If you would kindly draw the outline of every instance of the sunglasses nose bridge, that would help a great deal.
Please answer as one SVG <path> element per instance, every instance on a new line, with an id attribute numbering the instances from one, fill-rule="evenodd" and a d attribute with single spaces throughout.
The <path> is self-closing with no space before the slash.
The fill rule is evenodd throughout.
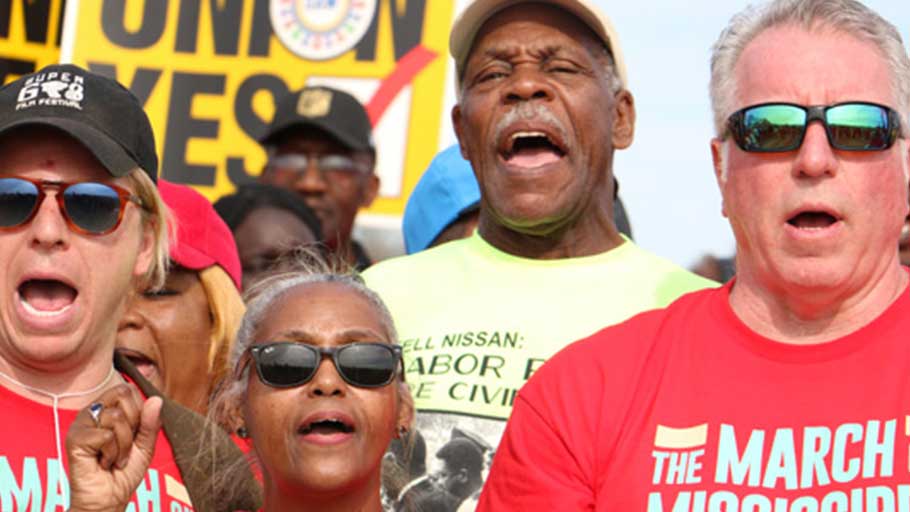
<path id="1" fill-rule="evenodd" d="M 319 361 L 313 374 L 306 385 L 308 394 L 312 396 L 343 396 L 346 392 L 346 382 L 339 372 L 335 358 L 335 352 L 322 351 L 319 355 Z"/>
<path id="2" fill-rule="evenodd" d="M 820 124 L 807 121 L 807 125 L 804 133 L 802 142 L 797 150 L 796 158 L 793 163 L 795 175 L 806 177 L 819 177 L 824 175 L 835 176 L 838 165 L 838 161 L 831 143 L 831 136 L 826 124 Z"/>
<path id="3" fill-rule="evenodd" d="M 23 224 L 27 226 L 32 231 L 35 241 L 40 245 L 55 245 L 64 244 L 68 241 L 69 230 L 67 226 L 68 220 L 64 206 L 61 190 L 54 190 L 49 193 L 55 197 L 49 197 L 43 186 L 39 187 L 36 202 L 30 215 Z"/>

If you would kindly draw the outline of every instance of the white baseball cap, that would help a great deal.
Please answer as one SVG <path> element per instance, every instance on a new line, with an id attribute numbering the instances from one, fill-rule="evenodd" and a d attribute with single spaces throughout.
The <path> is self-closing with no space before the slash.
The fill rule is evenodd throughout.
<path id="1" fill-rule="evenodd" d="M 615 67 L 623 89 L 628 87 L 626 68 L 617 33 L 607 16 L 587 0 L 474 0 L 464 9 L 454 23 L 450 34 L 449 45 L 451 54 L 455 60 L 459 81 L 476 35 L 483 24 L 496 13 L 508 7 L 522 3 L 538 3 L 552 5 L 568 12 L 584 22 L 609 48 L 613 57 Z"/>

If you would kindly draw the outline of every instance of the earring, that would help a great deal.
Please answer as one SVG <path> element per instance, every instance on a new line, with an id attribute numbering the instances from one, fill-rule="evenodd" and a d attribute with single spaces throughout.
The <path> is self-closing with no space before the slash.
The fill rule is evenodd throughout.
<path id="1" fill-rule="evenodd" d="M 236 432 L 238 436 L 239 437 L 243 439 L 248 439 L 249 438 L 249 434 L 248 430 L 244 427 L 239 427 Z"/>
<path id="2" fill-rule="evenodd" d="M 408 432 L 408 428 L 404 425 L 400 425 L 398 428 L 398 439 L 403 438 L 407 436 Z"/>

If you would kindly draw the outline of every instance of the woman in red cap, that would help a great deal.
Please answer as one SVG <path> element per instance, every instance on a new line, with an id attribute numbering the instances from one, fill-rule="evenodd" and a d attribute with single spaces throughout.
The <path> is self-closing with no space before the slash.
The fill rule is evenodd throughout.
<path id="1" fill-rule="evenodd" d="M 173 214 L 175 239 L 170 248 L 171 267 L 164 287 L 159 290 L 145 289 L 137 290 L 119 325 L 117 340 L 118 351 L 132 361 L 145 378 L 166 396 L 204 416 L 208 406 L 208 399 L 216 383 L 224 377 L 229 353 L 245 309 L 240 293 L 241 281 L 241 266 L 233 236 L 207 199 L 189 187 L 159 180 L 159 189 L 163 199 Z"/>

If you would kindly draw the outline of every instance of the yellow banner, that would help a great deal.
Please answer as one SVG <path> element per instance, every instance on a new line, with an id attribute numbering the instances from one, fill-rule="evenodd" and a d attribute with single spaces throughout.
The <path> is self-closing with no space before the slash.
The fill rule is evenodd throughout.
<path id="1" fill-rule="evenodd" d="M 65 0 L 0 0 L 0 84 L 9 82 L 59 60 L 63 14 L 65 10 Z"/>
<path id="2" fill-rule="evenodd" d="M 324 84 L 347 90 L 369 107 L 378 154 L 377 170 L 382 180 L 381 196 L 369 211 L 373 213 L 401 215 L 409 193 L 438 148 L 446 76 L 447 38 L 453 14 L 452 1 L 426 0 L 69 0 L 63 59 L 113 77 L 130 88 L 143 103 L 155 130 L 161 162 L 161 177 L 194 186 L 212 200 L 233 190 L 234 186 L 259 174 L 266 157 L 256 141 L 273 115 L 275 99 L 305 85 Z"/>

